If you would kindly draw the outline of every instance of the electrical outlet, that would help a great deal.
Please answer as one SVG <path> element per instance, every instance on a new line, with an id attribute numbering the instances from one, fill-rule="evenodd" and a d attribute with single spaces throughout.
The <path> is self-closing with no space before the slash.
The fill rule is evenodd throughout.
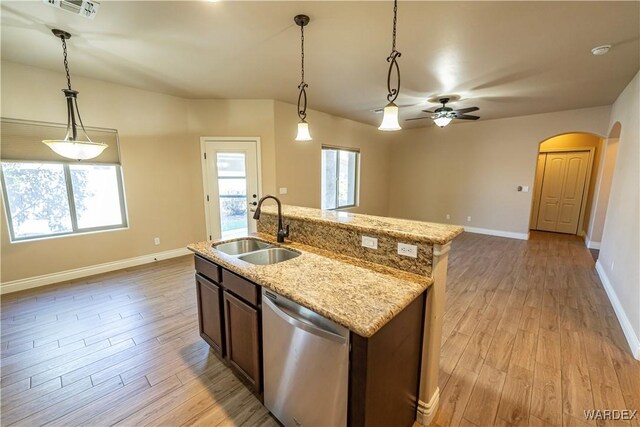
<path id="1" fill-rule="evenodd" d="M 280 189 L 279 187 L 279 194 L 282 195 L 283 195 L 287 194 L 288 190 L 289 189 L 285 187 L 281 187 Z"/>
<path id="2" fill-rule="evenodd" d="M 372 249 L 377 249 L 378 247 L 378 239 L 376 238 L 366 236 L 362 236 L 362 241 L 361 245 L 364 247 Z"/>
<path id="3" fill-rule="evenodd" d="M 155 246 L 160 245 L 160 239 L 159 237 L 155 237 L 154 240 L 154 244 L 157 245 Z"/>
<path id="4" fill-rule="evenodd" d="M 448 212 L 446 215 L 446 219 L 449 220 L 451 219 L 451 216 Z"/>
<path id="5" fill-rule="evenodd" d="M 399 255 L 407 256 L 410 257 L 417 258 L 417 246 L 415 245 L 406 244 L 402 243 L 398 243 L 397 251 Z"/>
<path id="6" fill-rule="evenodd" d="M 467 222 L 471 222 L 471 216 L 467 216 Z"/>

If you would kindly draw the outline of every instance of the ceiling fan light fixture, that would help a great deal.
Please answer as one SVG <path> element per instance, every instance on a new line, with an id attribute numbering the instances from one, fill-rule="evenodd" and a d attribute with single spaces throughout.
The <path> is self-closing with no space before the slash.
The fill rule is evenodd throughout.
<path id="1" fill-rule="evenodd" d="M 298 123 L 297 132 L 297 134 L 295 140 L 296 141 L 311 141 L 312 139 L 311 135 L 310 135 L 308 123 L 304 120 L 303 120 Z"/>
<path id="2" fill-rule="evenodd" d="M 397 105 L 391 102 L 383 109 L 383 119 L 381 124 L 378 129 L 382 131 L 396 131 L 401 129 L 398 118 L 399 114 L 399 109 Z"/>
<path id="3" fill-rule="evenodd" d="M 77 96 L 79 92 L 72 89 L 70 75 L 67 58 L 67 51 L 66 42 L 71 36 L 69 33 L 58 29 L 53 29 L 52 32 L 56 37 L 61 39 L 63 50 L 64 63 L 67 82 L 67 89 L 62 90 L 65 95 L 67 107 L 67 132 L 65 138 L 60 140 L 43 140 L 42 142 L 50 148 L 56 153 L 64 157 L 75 160 L 86 160 L 94 158 L 100 155 L 108 146 L 107 144 L 92 141 L 88 135 L 83 124 L 78 107 Z M 78 122 L 83 133 L 86 139 L 78 139 Z"/>
<path id="4" fill-rule="evenodd" d="M 441 116 L 433 119 L 434 123 L 438 126 L 442 128 L 448 125 L 452 120 L 452 118 L 445 116 Z"/>

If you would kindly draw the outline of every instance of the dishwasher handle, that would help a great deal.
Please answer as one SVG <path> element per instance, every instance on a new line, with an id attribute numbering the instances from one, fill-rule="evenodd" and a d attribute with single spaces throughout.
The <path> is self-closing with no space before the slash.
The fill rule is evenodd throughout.
<path id="1" fill-rule="evenodd" d="M 263 301 L 277 315 L 283 320 L 295 327 L 302 329 L 314 335 L 334 341 L 344 345 L 347 341 L 347 338 L 340 335 L 336 334 L 308 321 L 302 320 L 292 311 L 276 303 L 269 298 L 264 298 Z"/>

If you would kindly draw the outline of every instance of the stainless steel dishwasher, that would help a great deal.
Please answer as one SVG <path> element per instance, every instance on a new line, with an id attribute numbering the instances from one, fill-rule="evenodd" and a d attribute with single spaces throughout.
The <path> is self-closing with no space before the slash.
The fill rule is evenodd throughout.
<path id="1" fill-rule="evenodd" d="M 323 427 L 346 426 L 347 417 L 349 351 L 349 330 L 288 299 L 263 288 L 262 295 L 264 386 L 264 404 L 278 420 L 287 427 Z"/>

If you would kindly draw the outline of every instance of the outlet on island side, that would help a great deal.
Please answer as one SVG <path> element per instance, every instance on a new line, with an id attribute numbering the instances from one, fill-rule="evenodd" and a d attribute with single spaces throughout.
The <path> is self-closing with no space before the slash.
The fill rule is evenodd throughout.
<path id="1" fill-rule="evenodd" d="M 362 241 L 361 246 L 372 249 L 377 249 L 378 247 L 378 239 L 373 237 L 363 236 L 362 237 Z"/>
<path id="2" fill-rule="evenodd" d="M 397 253 L 400 255 L 416 258 L 417 258 L 417 246 L 403 243 L 398 243 L 397 249 Z"/>

